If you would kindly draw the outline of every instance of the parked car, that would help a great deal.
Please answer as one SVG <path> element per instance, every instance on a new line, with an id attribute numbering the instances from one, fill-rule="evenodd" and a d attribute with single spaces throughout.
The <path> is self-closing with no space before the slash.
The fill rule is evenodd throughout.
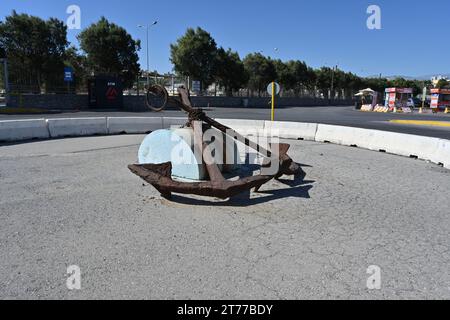
<path id="1" fill-rule="evenodd" d="M 418 98 L 414 98 L 412 99 L 414 104 L 415 108 L 422 108 L 423 104 L 423 103 L 422 99 Z M 429 108 L 430 106 L 430 100 L 426 99 L 424 105 L 425 108 Z"/>
<path id="2" fill-rule="evenodd" d="M 420 108 L 422 105 L 422 101 L 418 98 L 413 98 L 411 99 L 413 104 L 415 108 Z"/>
<path id="3" fill-rule="evenodd" d="M 409 98 L 407 103 L 407 107 L 412 108 L 410 109 L 414 109 L 416 106 L 414 98 Z"/>

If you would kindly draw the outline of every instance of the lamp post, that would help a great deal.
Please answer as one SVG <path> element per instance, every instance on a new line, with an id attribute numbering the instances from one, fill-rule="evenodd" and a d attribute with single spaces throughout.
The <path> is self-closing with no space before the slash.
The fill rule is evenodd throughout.
<path id="1" fill-rule="evenodd" d="M 158 22 L 159 21 L 155 21 L 151 24 L 146 26 L 142 25 L 138 25 L 138 28 L 146 28 L 146 51 L 147 59 L 147 87 L 151 86 L 150 85 L 150 78 L 149 71 L 150 73 L 149 58 L 149 31 L 151 27 L 156 25 Z"/>

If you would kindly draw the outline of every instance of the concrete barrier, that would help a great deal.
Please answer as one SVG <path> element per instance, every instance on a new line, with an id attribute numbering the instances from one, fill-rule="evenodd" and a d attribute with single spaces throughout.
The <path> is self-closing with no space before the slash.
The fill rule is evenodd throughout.
<path id="1" fill-rule="evenodd" d="M 436 159 L 431 161 L 437 163 L 442 164 L 445 168 L 450 169 L 450 141 L 441 139 L 439 143 L 438 149 L 436 153 Z"/>
<path id="2" fill-rule="evenodd" d="M 187 116 L 183 118 L 179 117 L 169 118 L 171 117 L 165 117 L 163 118 L 162 119 L 162 129 L 171 129 L 172 127 L 177 128 L 178 128 L 187 124 L 188 120 Z"/>
<path id="3" fill-rule="evenodd" d="M 46 121 L 45 119 L 36 119 L 32 120 L 12 120 L 0 121 L 0 141 L 18 141 L 36 139 L 47 139 L 50 137 Z"/>
<path id="4" fill-rule="evenodd" d="M 328 125 L 323 125 L 319 124 L 316 136 L 316 142 L 328 142 L 341 145 L 358 147 L 376 151 L 382 151 L 388 153 L 427 160 L 437 163 L 443 163 L 442 156 L 444 152 L 439 152 L 440 139 L 436 138 L 382 131 L 348 127 L 344 127 Z M 444 150 L 444 146 L 440 149 Z"/>
<path id="5" fill-rule="evenodd" d="M 314 123 L 306 123 L 284 122 L 277 122 L 265 121 L 264 131 L 266 136 L 276 136 L 283 139 L 300 139 L 314 141 L 315 139 L 318 125 Z"/>
<path id="6" fill-rule="evenodd" d="M 100 117 L 98 118 L 83 118 L 61 119 L 48 119 L 47 121 L 50 134 L 51 138 L 67 137 L 80 136 L 101 135 L 105 135 L 108 133 L 107 128 L 107 117 Z"/>
<path id="7" fill-rule="evenodd" d="M 319 124 L 284 122 L 274 122 L 255 120 L 218 119 L 223 124 L 236 130 L 241 134 L 248 136 L 252 140 L 257 140 L 260 135 L 272 135 L 287 139 L 302 139 L 320 142 L 327 142 L 347 146 L 353 146 L 366 149 L 426 160 L 442 165 L 450 170 L 450 140 L 375 130 Z M 40 139 L 76 136 L 100 135 L 126 133 L 142 134 L 161 129 L 167 129 L 173 126 L 179 127 L 187 123 L 187 118 L 145 118 L 133 117 L 125 118 L 100 118 L 46 119 L 0 121 L 0 141 L 17 141 L 33 139 Z"/>
<path id="8" fill-rule="evenodd" d="M 316 132 L 315 141 L 320 142 L 327 142 L 349 146 L 358 144 L 358 143 L 362 144 L 363 139 L 359 139 L 364 132 L 366 137 L 371 134 L 359 128 L 345 127 L 318 124 L 317 130 Z M 369 144 L 363 144 L 367 147 Z"/>
<path id="9" fill-rule="evenodd" d="M 215 119 L 222 124 L 235 130 L 240 134 L 247 136 L 259 136 L 264 134 L 265 122 L 264 120 L 247 120 L 227 119 Z"/>
<path id="10" fill-rule="evenodd" d="M 123 133 L 132 134 L 144 134 L 159 130 L 163 128 L 163 118 L 161 117 L 156 118 L 144 117 L 108 117 L 107 122 L 108 134 L 119 134 Z"/>

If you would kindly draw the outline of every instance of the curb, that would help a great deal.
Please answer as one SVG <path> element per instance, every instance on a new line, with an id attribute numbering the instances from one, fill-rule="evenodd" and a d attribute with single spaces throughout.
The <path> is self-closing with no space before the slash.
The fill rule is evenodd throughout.
<path id="1" fill-rule="evenodd" d="M 450 169 L 450 140 L 377 130 L 309 123 L 285 122 L 277 122 L 253 120 L 216 119 L 221 123 L 234 129 L 243 135 L 256 136 L 262 134 L 275 136 L 284 139 L 290 139 L 332 143 L 339 145 L 355 147 L 428 161 Z M 18 120 L 12 120 L 0 121 L 0 142 L 6 142 L 23 141 L 35 139 L 42 139 L 68 137 L 75 137 L 99 135 L 130 134 L 145 134 L 156 130 L 169 128 L 173 126 L 185 125 L 187 118 L 143 117 L 102 117 L 100 118 L 81 118 Z"/>

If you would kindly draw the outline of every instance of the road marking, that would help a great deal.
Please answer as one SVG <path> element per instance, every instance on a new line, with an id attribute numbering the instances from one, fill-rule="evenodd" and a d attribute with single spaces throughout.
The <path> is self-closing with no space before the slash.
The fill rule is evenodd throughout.
<path id="1" fill-rule="evenodd" d="M 448 127 L 450 127 L 450 122 L 440 121 L 429 121 L 409 120 L 392 120 L 389 122 L 399 124 L 413 125 L 428 126 Z"/>

